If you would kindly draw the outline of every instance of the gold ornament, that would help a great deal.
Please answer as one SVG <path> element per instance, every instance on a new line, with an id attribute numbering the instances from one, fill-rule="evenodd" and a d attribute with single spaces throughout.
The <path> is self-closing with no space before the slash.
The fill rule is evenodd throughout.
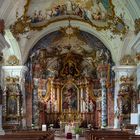
<path id="1" fill-rule="evenodd" d="M 19 60 L 15 55 L 11 55 L 11 57 L 10 55 L 7 61 L 8 65 L 13 66 L 19 65 Z"/>

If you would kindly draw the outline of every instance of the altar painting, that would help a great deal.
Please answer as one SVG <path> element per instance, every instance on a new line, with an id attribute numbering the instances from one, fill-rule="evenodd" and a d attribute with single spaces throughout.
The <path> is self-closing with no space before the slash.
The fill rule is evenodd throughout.
<path id="1" fill-rule="evenodd" d="M 69 110 L 78 110 L 78 91 L 77 87 L 73 84 L 68 85 L 70 84 L 66 85 L 65 85 L 62 90 L 62 111 Z"/>
<path id="2" fill-rule="evenodd" d="M 16 96 L 10 96 L 8 99 L 8 115 L 17 115 L 17 101 Z"/>

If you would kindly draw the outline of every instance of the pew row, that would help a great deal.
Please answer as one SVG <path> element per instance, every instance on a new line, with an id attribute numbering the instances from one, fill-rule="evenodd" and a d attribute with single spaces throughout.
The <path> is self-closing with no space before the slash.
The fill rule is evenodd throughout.
<path id="1" fill-rule="evenodd" d="M 131 131 L 126 131 L 110 130 L 93 130 L 89 131 L 86 131 L 85 134 L 85 139 L 88 140 L 130 140 L 128 139 L 135 140 L 140 140 L 140 135 L 134 135 L 136 134 L 129 132 Z"/>
<path id="2" fill-rule="evenodd" d="M 44 131 L 46 132 L 40 131 L 17 131 L 13 132 L 6 132 L 6 134 L 2 136 L 0 136 L 0 140 L 54 140 L 54 132 L 52 131 Z"/>

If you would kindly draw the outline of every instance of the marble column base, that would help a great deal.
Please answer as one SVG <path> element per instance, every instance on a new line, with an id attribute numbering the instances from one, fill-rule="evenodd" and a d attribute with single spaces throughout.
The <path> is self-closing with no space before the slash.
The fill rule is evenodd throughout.
<path id="1" fill-rule="evenodd" d="M 0 135 L 5 135 L 5 131 L 2 129 L 0 129 Z"/>
<path id="2" fill-rule="evenodd" d="M 135 135 L 140 135 L 140 129 L 136 130 L 135 131 Z"/>

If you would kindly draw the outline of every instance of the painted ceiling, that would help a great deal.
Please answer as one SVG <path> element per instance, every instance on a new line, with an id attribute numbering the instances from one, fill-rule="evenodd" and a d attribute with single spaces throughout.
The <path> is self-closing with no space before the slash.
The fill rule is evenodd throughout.
<path id="1" fill-rule="evenodd" d="M 78 30 L 76 34 L 72 36 L 71 37 L 64 33 L 63 30 L 59 30 L 61 31 L 56 31 L 49 34 L 44 37 L 36 43 L 36 44 L 30 51 L 27 63 L 25 64 L 30 65 L 31 63 L 33 68 L 34 74 L 35 72 L 34 77 L 39 78 L 37 77 L 44 74 L 41 73 L 47 73 L 52 75 L 52 73 L 56 77 L 64 77 L 69 76 L 78 77 L 85 76 L 95 78 L 97 78 L 97 69 L 99 65 L 105 65 L 109 64 L 114 65 L 113 61 L 112 60 L 110 51 L 106 48 L 106 47 L 99 39 L 92 35 L 88 33 L 81 31 Z"/>
<path id="2" fill-rule="evenodd" d="M 16 38 L 18 38 L 20 34 L 28 32 L 30 30 L 40 30 L 47 26 L 53 22 L 65 20 L 75 20 L 88 23 L 89 24 L 94 27 L 98 30 L 100 30 L 105 29 L 103 30 L 109 29 L 115 34 L 124 34 L 126 33 L 128 28 L 129 28 L 124 22 L 122 18 L 123 18 L 123 14 L 121 13 L 118 17 L 115 12 L 115 7 L 112 2 L 112 0 L 85 0 L 87 1 L 79 0 L 67 0 L 53 1 L 49 1 L 41 0 L 43 1 L 31 0 L 27 0 L 24 7 L 24 11 L 22 16 L 18 18 L 18 9 L 16 13 L 17 19 L 17 20 L 11 27 L 11 31 L 12 31 Z"/>
<path id="3" fill-rule="evenodd" d="M 125 49 L 131 42 L 135 37 L 135 20 L 140 17 L 139 8 L 139 0 L 18 0 L 20 1 L 12 0 L 4 0 L 6 1 L 1 1 L 0 16 L 5 20 L 6 32 L 5 36 L 9 43 L 11 47 L 9 50 L 4 50 L 6 60 L 9 55 L 17 55 L 18 59 L 23 63 L 25 63 L 28 57 L 30 51 L 35 45 L 39 40 L 51 32 L 57 31 L 59 32 L 62 28 L 70 26 L 74 28 L 78 28 L 81 32 L 83 31 L 92 34 L 92 37 L 96 36 L 105 46 L 110 52 L 115 63 L 118 63 L 122 56 L 126 53 L 130 53 L 130 49 Z M 63 51 L 60 53 L 66 53 L 69 48 L 67 43 L 71 41 L 71 50 L 75 50 L 75 46 L 79 44 L 84 44 L 79 46 L 77 53 L 81 53 L 82 49 L 89 53 L 93 50 L 86 44 L 87 42 L 83 41 L 81 36 L 74 36 L 69 38 L 65 36 L 62 38 L 60 34 L 61 41 L 56 39 L 53 45 L 59 45 Z M 70 29 L 66 31 L 71 32 Z M 75 42 L 74 45 L 72 42 Z"/>

